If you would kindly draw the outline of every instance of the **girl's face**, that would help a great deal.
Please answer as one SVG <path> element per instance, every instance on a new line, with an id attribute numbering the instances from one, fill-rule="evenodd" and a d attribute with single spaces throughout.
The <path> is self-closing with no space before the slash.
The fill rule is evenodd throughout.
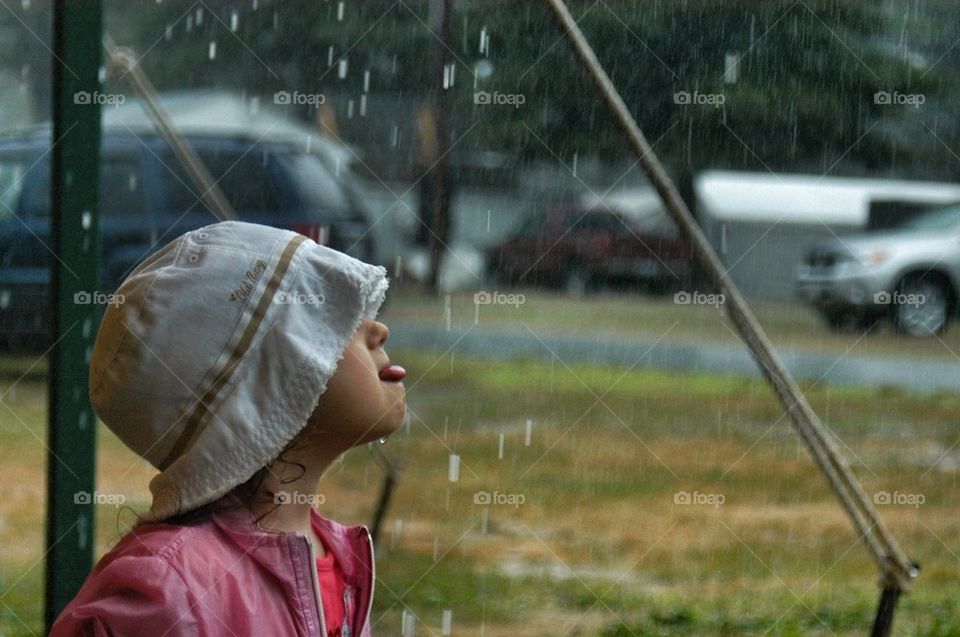
<path id="1" fill-rule="evenodd" d="M 388 326 L 376 320 L 365 318 L 346 349 L 345 353 L 309 421 L 311 430 L 327 445 L 335 441 L 342 450 L 389 435 L 402 425 L 406 413 L 405 390 L 402 380 L 385 381 L 380 379 L 379 372 L 389 365 L 390 361 L 383 347 L 389 335 Z"/>

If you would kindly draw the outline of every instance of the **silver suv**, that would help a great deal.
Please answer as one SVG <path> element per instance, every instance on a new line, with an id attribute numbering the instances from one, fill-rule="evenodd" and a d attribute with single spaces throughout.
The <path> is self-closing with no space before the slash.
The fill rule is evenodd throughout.
<path id="1" fill-rule="evenodd" d="M 839 237 L 816 244 L 807 254 L 797 273 L 797 287 L 801 298 L 812 304 L 833 328 L 840 330 L 851 325 L 866 329 L 880 318 L 891 318 L 897 331 L 916 336 L 928 336 L 942 331 L 957 311 L 960 287 L 960 201 L 927 211 L 889 230 Z"/>

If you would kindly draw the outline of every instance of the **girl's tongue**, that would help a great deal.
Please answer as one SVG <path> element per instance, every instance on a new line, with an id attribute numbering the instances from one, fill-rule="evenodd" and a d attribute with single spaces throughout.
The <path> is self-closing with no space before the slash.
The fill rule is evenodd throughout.
<path id="1" fill-rule="evenodd" d="M 403 367 L 396 365 L 390 365 L 379 371 L 379 378 L 384 381 L 393 382 L 399 382 L 405 377 L 406 373 L 405 369 Z"/>

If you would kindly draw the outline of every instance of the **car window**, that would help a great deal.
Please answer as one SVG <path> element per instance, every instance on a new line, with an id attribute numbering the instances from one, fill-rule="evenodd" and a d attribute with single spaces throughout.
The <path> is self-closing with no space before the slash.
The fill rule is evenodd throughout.
<path id="1" fill-rule="evenodd" d="M 527 237 L 535 235 L 540 232 L 544 225 L 547 217 L 541 213 L 533 212 L 526 215 L 522 221 L 518 223 L 512 233 L 514 236 Z"/>
<path id="2" fill-rule="evenodd" d="M 952 204 L 945 207 L 935 209 L 919 215 L 904 222 L 900 227 L 906 229 L 937 230 L 943 230 L 955 227 L 960 225 L 960 204 Z"/>
<path id="3" fill-rule="evenodd" d="M 22 157 L 5 157 L 0 159 L 0 221 L 17 214 L 20 204 L 21 195 L 23 191 L 24 173 L 27 167 Z"/>
<path id="4" fill-rule="evenodd" d="M 570 214 L 567 218 L 567 225 L 580 229 L 605 230 L 612 231 L 622 227 L 623 225 L 618 217 L 613 214 L 606 212 L 587 212 L 580 211 Z"/>
<path id="5" fill-rule="evenodd" d="M 278 159 L 289 173 L 300 198 L 309 209 L 321 211 L 330 214 L 349 215 L 352 208 L 344 183 L 332 174 L 320 159 L 310 154 L 290 152 L 278 155 Z"/>
<path id="6" fill-rule="evenodd" d="M 101 170 L 101 212 L 106 217 L 115 217 L 142 216 L 145 211 L 144 200 L 138 168 L 138 158 L 134 155 L 122 155 L 104 158 Z"/>
<path id="7" fill-rule="evenodd" d="M 280 200 L 270 175 L 271 153 L 255 148 L 247 152 L 215 149 L 200 149 L 196 152 L 238 215 L 277 212 L 281 209 Z M 164 176 L 168 208 L 178 213 L 203 210 L 201 199 L 202 192 L 170 150 L 159 155 L 165 167 L 161 168 Z"/>
<path id="8" fill-rule="evenodd" d="M 40 160 L 32 158 L 31 163 L 26 166 L 20 183 L 21 197 L 19 212 L 23 218 L 40 220 L 47 219 L 49 215 L 51 194 L 50 169 L 50 157 L 49 153 Z"/>

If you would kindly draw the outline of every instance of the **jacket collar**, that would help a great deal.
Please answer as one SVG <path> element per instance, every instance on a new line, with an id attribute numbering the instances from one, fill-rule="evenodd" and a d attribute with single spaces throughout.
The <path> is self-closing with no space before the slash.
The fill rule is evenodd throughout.
<path id="1" fill-rule="evenodd" d="M 311 507 L 310 511 L 312 528 L 324 544 L 325 548 L 333 554 L 343 573 L 345 584 L 356 588 L 355 604 L 357 635 L 363 635 L 363 625 L 369 623 L 369 610 L 372 602 L 375 574 L 373 545 L 368 528 L 364 525 L 344 525 L 321 515 Z M 307 539 L 303 534 L 295 532 L 277 532 L 267 531 L 258 525 L 253 515 L 248 509 L 242 507 L 234 510 L 214 513 L 212 517 L 214 524 L 245 553 L 269 571 L 283 580 L 291 579 L 282 569 L 288 569 L 282 557 L 275 552 L 275 548 L 304 543 Z M 309 568 L 316 569 L 316 564 L 310 564 Z"/>

